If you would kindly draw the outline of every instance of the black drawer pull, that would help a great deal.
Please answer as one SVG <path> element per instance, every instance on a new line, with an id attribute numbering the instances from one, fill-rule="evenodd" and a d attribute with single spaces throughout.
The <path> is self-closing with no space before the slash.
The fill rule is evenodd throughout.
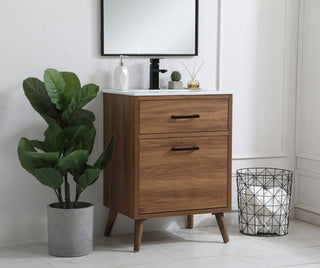
<path id="1" fill-rule="evenodd" d="M 185 148 L 172 148 L 172 151 L 193 151 L 201 149 L 198 147 L 187 147 Z"/>
<path id="2" fill-rule="evenodd" d="M 192 115 L 180 116 L 171 116 L 172 119 L 180 119 L 195 118 L 200 118 L 200 115 L 196 114 Z"/>

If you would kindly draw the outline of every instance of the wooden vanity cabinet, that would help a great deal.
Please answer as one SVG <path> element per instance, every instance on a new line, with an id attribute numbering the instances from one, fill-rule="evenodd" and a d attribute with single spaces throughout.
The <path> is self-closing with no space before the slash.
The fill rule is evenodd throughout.
<path id="1" fill-rule="evenodd" d="M 192 228 L 194 214 L 209 213 L 215 214 L 224 242 L 229 242 L 223 216 L 223 212 L 231 211 L 231 156 L 232 134 L 232 95 L 224 94 L 215 95 L 149 96 L 131 96 L 119 94 L 104 93 L 104 140 L 106 144 L 114 135 L 114 149 L 111 161 L 104 173 L 104 205 L 110 209 L 105 235 L 109 236 L 117 213 L 121 213 L 135 220 L 135 235 L 134 250 L 138 251 L 140 247 L 143 223 L 147 218 L 183 215 L 188 215 L 188 227 Z"/>

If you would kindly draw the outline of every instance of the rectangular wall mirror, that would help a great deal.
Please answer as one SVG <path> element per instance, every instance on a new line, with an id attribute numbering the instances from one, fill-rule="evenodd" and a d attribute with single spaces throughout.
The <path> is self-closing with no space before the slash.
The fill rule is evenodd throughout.
<path id="1" fill-rule="evenodd" d="M 198 0 L 101 0 L 101 54 L 104 56 L 127 55 L 138 56 L 193 56 L 198 54 Z"/>

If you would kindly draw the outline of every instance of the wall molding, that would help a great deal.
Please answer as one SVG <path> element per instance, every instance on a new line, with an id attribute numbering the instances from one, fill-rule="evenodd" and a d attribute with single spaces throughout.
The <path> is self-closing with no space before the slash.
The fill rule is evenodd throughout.
<path id="1" fill-rule="evenodd" d="M 281 138 L 282 142 L 281 151 L 280 155 L 287 155 L 288 150 L 287 146 L 288 140 L 285 138 L 288 137 L 289 127 L 289 100 L 288 102 L 290 91 L 290 73 L 289 68 L 291 65 L 291 54 L 290 45 L 290 37 L 292 29 L 292 24 L 291 22 L 293 14 L 292 13 L 292 2 L 288 0 L 286 0 L 285 5 L 286 6 L 285 11 L 285 34 L 284 45 L 283 56 L 284 54 L 283 63 L 284 67 L 283 72 L 283 81 L 282 96 L 283 100 L 282 113 L 282 136 Z"/>
<path id="2" fill-rule="evenodd" d="M 282 92 L 279 94 L 282 94 L 282 117 L 281 140 L 281 146 L 279 152 L 265 153 L 261 152 L 247 153 L 244 152 L 234 153 L 232 157 L 233 160 L 265 159 L 276 158 L 286 158 L 288 155 L 288 144 L 289 140 L 287 138 L 289 133 L 290 123 L 289 116 L 291 115 L 289 99 L 292 87 L 290 83 L 292 78 L 292 73 L 290 72 L 290 68 L 293 63 L 296 67 L 296 55 L 297 51 L 291 49 L 292 39 L 292 35 L 297 32 L 297 25 L 291 21 L 296 17 L 294 10 L 294 1 L 289 0 L 285 0 L 284 25 L 284 36 L 285 34 L 283 49 L 283 68 L 282 72 L 283 78 Z M 220 73 L 219 71 L 218 83 L 216 83 L 220 85 Z M 220 19 L 220 24 L 219 26 L 221 30 L 221 16 Z M 220 62 L 218 68 L 220 71 Z M 218 8 L 220 7 L 218 2 Z M 219 44 L 221 41 L 219 38 Z"/>
<path id="3" fill-rule="evenodd" d="M 295 202 L 294 207 L 297 208 L 305 210 L 312 213 L 319 214 L 320 216 L 320 209 L 312 207 L 312 206 L 305 204 L 300 201 L 300 186 L 299 188 L 301 178 L 299 177 L 302 176 L 317 180 L 320 182 L 320 173 L 313 172 L 302 170 L 295 170 Z"/>
<path id="4" fill-rule="evenodd" d="M 304 22 L 304 10 L 305 4 L 304 0 L 300 0 L 299 3 L 300 3 L 299 8 L 299 17 L 298 38 L 298 51 L 297 72 L 297 83 L 296 104 L 296 126 L 295 133 L 296 131 L 295 153 L 296 157 L 300 157 L 310 159 L 308 156 L 308 153 L 303 153 L 301 150 L 301 146 L 300 141 L 301 139 L 300 134 L 300 130 L 298 126 L 300 125 L 301 117 L 299 111 L 302 104 L 301 102 L 302 90 L 302 84 L 303 62 L 303 55 L 302 57 L 304 34 L 303 28 Z"/>
<path id="5" fill-rule="evenodd" d="M 308 211 L 307 209 L 299 208 L 298 208 L 295 210 L 296 214 L 296 219 L 299 219 L 303 221 L 318 225 L 320 225 L 320 215 L 316 213 Z"/>
<path id="6" fill-rule="evenodd" d="M 296 140 L 295 145 L 296 149 L 295 156 L 301 158 L 318 161 L 320 161 L 320 154 L 316 154 L 308 152 L 302 151 L 301 141 L 300 128 L 299 128 L 301 120 L 302 120 L 300 110 L 302 106 L 303 86 L 302 79 L 304 71 L 303 66 L 304 36 L 304 30 L 305 8 L 305 0 L 300 0 L 299 24 L 298 52 L 297 75 L 297 95 L 296 100 L 297 98 L 296 109 Z"/>
<path id="7" fill-rule="evenodd" d="M 320 154 L 314 154 L 302 152 L 297 152 L 296 155 L 297 158 L 301 158 L 310 160 L 319 161 L 320 161 Z"/>
<path id="8" fill-rule="evenodd" d="M 314 214 L 320 215 L 320 210 L 315 208 L 313 208 L 309 206 L 302 204 L 297 204 L 296 203 L 295 208 L 301 209 Z"/>
<path id="9" fill-rule="evenodd" d="M 237 153 L 232 155 L 232 160 L 243 160 L 258 159 L 262 159 L 279 158 L 286 158 L 288 155 L 285 153 L 281 153 L 263 154 L 237 154 Z"/>
<path id="10" fill-rule="evenodd" d="M 320 173 L 304 170 L 300 169 L 296 169 L 295 172 L 295 174 L 299 176 L 300 175 L 311 178 L 315 179 L 319 179 L 320 181 Z"/>

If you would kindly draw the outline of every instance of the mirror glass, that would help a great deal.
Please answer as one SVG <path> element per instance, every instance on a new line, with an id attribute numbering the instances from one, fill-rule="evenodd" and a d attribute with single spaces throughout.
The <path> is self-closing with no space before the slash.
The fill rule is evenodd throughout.
<path id="1" fill-rule="evenodd" d="M 101 0 L 102 16 L 101 26 L 102 46 L 102 55 L 151 55 L 149 56 L 158 55 L 197 55 L 198 0 Z"/>

